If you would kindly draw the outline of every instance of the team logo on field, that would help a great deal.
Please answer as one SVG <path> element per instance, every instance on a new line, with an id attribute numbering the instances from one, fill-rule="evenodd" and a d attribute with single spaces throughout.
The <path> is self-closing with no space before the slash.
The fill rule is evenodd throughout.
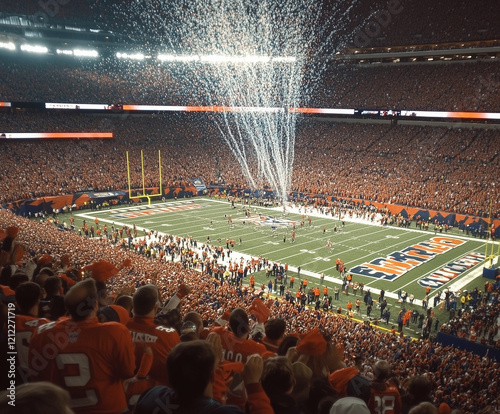
<path id="1" fill-rule="evenodd" d="M 438 255 L 446 252 L 465 243 L 465 241 L 453 238 L 445 237 L 435 237 L 427 241 L 425 241 L 409 247 L 401 251 L 397 251 L 390 254 L 384 258 L 377 258 L 368 263 L 353 267 L 349 272 L 355 274 L 393 281 L 416 267 L 433 259 Z"/>
<path id="2" fill-rule="evenodd" d="M 282 218 L 278 218 L 271 216 L 261 215 L 259 216 L 252 216 L 249 218 L 245 218 L 233 220 L 234 221 L 246 222 L 250 222 L 256 225 L 261 226 L 280 227 L 280 228 L 292 226 L 298 222 L 291 220 Z"/>

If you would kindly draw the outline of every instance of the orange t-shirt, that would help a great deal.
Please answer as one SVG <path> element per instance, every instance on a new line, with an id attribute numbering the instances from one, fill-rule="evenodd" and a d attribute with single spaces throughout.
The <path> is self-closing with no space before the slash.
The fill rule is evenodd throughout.
<path id="1" fill-rule="evenodd" d="M 156 381 L 157 385 L 168 385 L 168 381 L 166 363 L 166 359 L 172 348 L 180 342 L 180 337 L 175 329 L 155 324 L 154 318 L 145 318 L 136 316 L 129 321 L 126 326 L 129 330 L 135 345 L 135 356 L 138 368 L 141 361 L 145 346 L 151 346 L 153 354 L 153 364 L 149 373 L 149 376 Z"/>
<path id="2" fill-rule="evenodd" d="M 222 361 L 239 362 L 246 363 L 247 358 L 251 355 L 258 354 L 265 358 L 276 355 L 273 353 L 268 351 L 264 345 L 255 341 L 250 339 L 238 338 L 230 331 L 222 327 L 217 327 L 212 330 L 221 337 L 222 346 L 224 353 Z"/>
<path id="3" fill-rule="evenodd" d="M 76 322 L 71 319 L 62 319 L 39 326 L 31 338 L 29 354 L 30 381 L 49 381 L 69 391 L 71 398 L 71 408 L 78 414 L 95 413 L 100 414 L 121 412 L 127 407 L 122 380 L 133 376 L 135 367 L 134 348 L 128 331 L 124 325 L 115 322 L 99 323 L 96 317 L 82 322 Z"/>
<path id="4" fill-rule="evenodd" d="M 22 382 L 28 382 L 29 372 L 28 358 L 29 354 L 29 345 L 33 332 L 40 326 L 50 322 L 50 320 L 44 318 L 40 318 L 28 315 L 15 315 L 15 339 L 16 349 L 18 356 L 18 362 L 21 375 L 25 376 Z"/>

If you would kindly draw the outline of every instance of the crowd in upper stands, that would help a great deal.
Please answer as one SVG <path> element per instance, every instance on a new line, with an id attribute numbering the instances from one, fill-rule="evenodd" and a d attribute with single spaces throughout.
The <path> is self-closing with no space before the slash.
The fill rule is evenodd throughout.
<path id="1" fill-rule="evenodd" d="M 495 130 L 455 129 L 409 126 L 334 124 L 303 119 L 298 121 L 291 191 L 328 195 L 340 198 L 358 198 L 380 202 L 488 217 L 491 199 L 493 216 L 498 217 L 500 212 L 494 196 L 498 180 L 499 157 Z M 4 130 L 22 132 L 45 132 L 112 131 L 115 138 L 107 140 L 81 140 L 68 142 L 59 140 L 21 142 L 4 140 L 1 144 L 3 169 L 0 173 L 0 201 L 4 203 L 21 199 L 67 194 L 83 190 L 128 189 L 126 154 L 128 150 L 132 188 L 142 188 L 140 150 L 144 151 L 146 188 L 159 186 L 158 150 L 161 150 L 162 182 L 165 187 L 191 186 L 191 179 L 201 177 L 207 185 L 224 185 L 230 188 L 248 188 L 248 184 L 232 153 L 223 141 L 212 120 L 204 115 L 96 116 L 45 113 L 41 114 L 1 112 L 0 116 Z M 250 162 L 251 173 L 257 178 L 256 163 Z"/>
<path id="2" fill-rule="evenodd" d="M 0 91 L 2 101 L 58 102 L 116 104 L 181 105 L 228 105 L 217 93 L 219 85 L 204 78 L 204 72 L 216 70 L 205 66 L 189 66 L 178 63 L 164 63 L 160 65 L 147 62 L 132 63 L 107 59 L 96 63 L 85 62 L 59 61 L 49 58 L 36 62 L 18 59 L 0 62 L 4 82 Z M 477 111 L 500 112 L 500 99 L 496 91 L 500 82 L 497 60 L 408 65 L 344 65 L 332 64 L 323 69 L 321 64 L 311 72 L 324 72 L 320 80 L 314 83 L 309 80 L 308 85 L 304 87 L 301 105 L 311 107 L 454 111 Z"/>
<path id="3" fill-rule="evenodd" d="M 380 377 L 377 361 L 385 361 L 390 367 L 383 379 L 384 384 L 390 377 L 402 398 L 402 408 L 395 412 L 418 413 L 411 410 L 422 401 L 429 401 L 435 408 L 428 413 L 438 413 L 438 408 L 457 409 L 457 413 L 492 413 L 498 400 L 498 362 L 425 339 L 414 341 L 403 335 L 384 333 L 367 324 L 320 310 L 309 309 L 282 296 L 270 301 L 246 285 L 236 286 L 225 283 L 175 261 L 148 258 L 103 239 L 87 239 L 78 236 L 76 232 L 62 232 L 48 222 L 41 223 L 16 216 L 8 211 L 0 210 L 0 228 L 7 229 L 2 249 L 2 282 L 12 290 L 3 289 L 1 298 L 5 307 L 14 291 L 18 303 L 24 303 L 19 285 L 38 275 L 33 281 L 42 285 L 49 292 L 59 295 L 46 281 L 59 278 L 66 295 L 64 302 L 69 311 L 74 295 L 69 297 L 66 289 L 81 277 L 80 270 L 104 260 L 111 262 L 113 270 L 97 272 L 97 266 L 90 266 L 85 273 L 97 279 L 99 307 L 115 304 L 113 311 L 102 309 L 102 314 L 122 320 L 116 305 L 134 307 L 136 316 L 127 326 L 133 331 L 137 329 L 145 305 L 143 287 L 153 284 L 158 288 L 159 299 L 163 302 L 170 298 L 170 309 L 156 316 L 158 299 L 153 299 L 151 305 L 158 329 L 172 335 L 177 328 L 179 336 L 193 339 L 195 321 L 220 335 L 227 362 L 240 363 L 246 360 L 232 360 L 235 343 L 240 343 L 244 339 L 224 341 L 227 332 L 223 327 L 229 321 L 234 335 L 253 334 L 250 344 L 265 359 L 263 378 L 267 365 L 275 362 L 272 354 L 287 355 L 291 362 L 302 362 L 307 368 L 297 366 L 293 377 L 298 383 L 307 374 L 311 388 L 293 390 L 288 403 L 302 413 L 323 413 L 320 403 L 331 405 L 340 397 L 351 396 L 362 398 L 370 406 L 369 386 Z M 263 379 L 262 384 L 276 413 L 280 412 L 282 400 L 275 400 L 273 390 Z M 142 383 L 144 391 L 155 384 L 153 373 L 142 378 L 135 377 L 131 384 Z M 284 330 L 276 321 L 258 336 L 257 331 L 260 322 L 282 319 Z M 55 307 L 47 306 L 41 314 L 54 320 L 65 312 L 53 314 Z M 491 307 L 492 297 L 477 304 L 476 313 Z M 237 308 L 237 313 L 242 333 L 232 324 L 230 315 Z M 136 349 L 136 368 L 142 372 L 144 362 L 140 362 L 140 357 L 145 350 L 141 347 L 139 358 Z M 195 312 L 198 316 L 187 324 L 182 323 L 187 315 Z M 155 350 L 152 361 L 165 361 L 165 355 L 160 356 Z M 238 401 L 226 388 L 229 402 Z M 16 246 L 22 246 L 25 257 L 21 259 Z M 44 366 L 35 362 L 36 372 L 44 370 Z M 241 369 L 232 364 L 223 371 Z M 37 336 L 51 329 L 39 328 Z M 169 383 L 162 376 L 156 384 Z M 197 286 L 190 291 L 179 287 L 184 286 Z M 140 336 L 133 336 L 136 343 L 142 343 Z M 106 353 L 103 348 L 100 358 L 105 358 Z M 498 290 L 490 294 L 496 295 L 498 308 Z M 461 313 L 461 319 L 467 318 L 467 313 Z M 282 343 L 285 350 L 275 348 Z M 257 295 L 262 303 L 254 302 Z M 12 260 L 19 265 L 11 267 Z M 117 347 L 113 355 L 119 355 Z M 146 399 L 137 405 L 146 404 Z"/>

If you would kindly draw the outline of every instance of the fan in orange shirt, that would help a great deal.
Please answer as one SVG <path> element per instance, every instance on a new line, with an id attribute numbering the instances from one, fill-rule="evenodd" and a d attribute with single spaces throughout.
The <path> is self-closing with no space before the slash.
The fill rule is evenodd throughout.
<path id="1" fill-rule="evenodd" d="M 236 308 L 231 313 L 229 319 L 229 324 L 230 330 L 223 327 L 216 327 L 212 331 L 221 336 L 222 345 L 224 354 L 223 359 L 234 362 L 241 362 L 245 363 L 248 357 L 253 354 L 258 354 L 264 357 L 272 356 L 274 354 L 269 352 L 264 345 L 248 338 L 250 332 L 249 319 L 247 313 L 242 308 Z"/>
<path id="2" fill-rule="evenodd" d="M 135 367 L 134 348 L 128 331 L 124 325 L 115 322 L 99 323 L 97 319 L 98 297 L 94 279 L 87 279 L 76 284 L 69 290 L 64 299 L 70 318 L 65 318 L 39 326 L 31 338 L 29 354 L 30 381 L 48 381 L 67 389 L 71 396 L 71 406 L 75 413 L 116 413 L 125 410 L 127 406 L 122 381 L 133 376 Z"/>
<path id="3" fill-rule="evenodd" d="M 30 340 L 34 331 L 40 326 L 51 321 L 47 319 L 38 317 L 38 310 L 42 293 L 40 286 L 33 282 L 25 282 L 17 287 L 15 293 L 15 298 L 18 309 L 15 318 L 15 328 L 16 350 L 18 354 L 18 370 L 22 382 L 28 382 L 29 373 L 28 360 Z"/>
<path id="4" fill-rule="evenodd" d="M 390 379 L 391 375 L 391 368 L 388 362 L 384 360 L 378 360 L 373 366 L 374 379 L 370 383 L 370 398 L 367 404 L 372 414 L 383 412 L 387 414 L 396 414 L 401 413 L 402 407 L 402 400 L 397 385 Z"/>
<path id="5" fill-rule="evenodd" d="M 153 365 L 150 371 L 150 377 L 155 380 L 158 384 L 166 384 L 167 379 L 166 364 L 166 360 L 169 352 L 180 340 L 179 334 L 175 329 L 156 324 L 154 319 L 157 313 L 159 298 L 157 286 L 148 284 L 140 287 L 133 295 L 133 308 L 134 316 L 126 325 L 129 330 L 135 345 L 135 354 L 137 363 L 140 363 L 146 346 L 151 347 L 153 354 Z"/>

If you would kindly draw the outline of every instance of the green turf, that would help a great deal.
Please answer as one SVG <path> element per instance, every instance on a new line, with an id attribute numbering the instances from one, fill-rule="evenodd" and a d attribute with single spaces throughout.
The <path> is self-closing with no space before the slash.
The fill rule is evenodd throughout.
<path id="1" fill-rule="evenodd" d="M 380 226 L 375 223 L 346 221 L 343 229 L 340 220 L 325 216 L 316 217 L 311 214 L 311 224 L 305 219 L 304 226 L 299 225 L 303 217 L 299 214 L 288 213 L 284 216 L 282 210 L 259 206 L 248 206 L 255 222 L 259 214 L 295 221 L 295 243 L 291 242 L 292 224 L 272 230 L 270 225 L 257 225 L 246 217 L 243 206 L 237 202 L 233 207 L 226 199 L 200 198 L 173 200 L 162 203 L 127 206 L 97 211 L 83 210 L 73 212 L 76 227 L 80 227 L 84 217 L 91 225 L 96 216 L 101 224 L 137 226 L 140 235 L 144 235 L 144 230 L 151 230 L 183 237 L 191 237 L 204 244 L 209 236 L 212 244 L 226 246 L 226 239 L 235 241 L 233 260 L 243 255 L 254 257 L 266 257 L 272 262 L 287 263 L 290 267 L 289 275 L 296 274 L 294 270 L 300 265 L 303 277 L 307 277 L 311 286 L 320 285 L 319 274 L 325 273 L 325 283 L 333 297 L 333 288 L 339 275 L 335 268 L 335 259 L 342 259 L 348 270 L 355 266 L 430 239 L 435 236 L 434 231 L 423 232 L 414 228 L 405 229 L 394 226 Z M 417 300 L 425 297 L 425 289 L 416 282 L 422 277 L 427 275 L 469 252 L 485 253 L 485 241 L 464 236 L 457 228 L 446 233 L 436 235 L 460 238 L 465 243 L 409 271 L 393 281 L 375 279 L 365 276 L 354 275 L 352 280 L 361 282 L 374 293 L 372 297 L 376 300 L 381 288 L 390 295 L 401 289 L 414 294 Z M 392 317 L 394 321 L 401 305 L 389 296 Z M 336 308 L 339 304 L 344 310 L 348 299 L 354 299 L 341 294 L 340 301 L 332 303 Z M 441 323 L 448 320 L 448 312 L 434 309 Z M 475 286 L 483 288 L 484 279 L 480 277 L 467 284 L 469 288 Z M 268 282 L 263 271 L 255 275 L 257 284 Z M 404 330 L 408 335 L 417 336 L 416 325 Z M 151 211 L 157 208 L 180 208 L 176 211 Z M 423 312 L 421 305 L 406 306 Z M 379 316 L 380 312 L 375 306 L 371 316 Z M 453 282 L 467 276 L 468 271 L 456 278 Z M 333 250 L 325 246 L 330 238 Z M 125 217 L 131 214 L 145 214 L 138 217 Z M 362 303 L 361 314 L 365 312 L 366 307 Z M 298 285 L 296 280 L 293 296 Z M 445 289 L 450 283 L 439 288 Z M 482 268 L 482 264 L 473 269 Z M 228 223 L 231 216 L 232 224 Z M 335 225 L 339 231 L 334 231 Z M 431 295 L 435 294 L 434 288 Z"/>

